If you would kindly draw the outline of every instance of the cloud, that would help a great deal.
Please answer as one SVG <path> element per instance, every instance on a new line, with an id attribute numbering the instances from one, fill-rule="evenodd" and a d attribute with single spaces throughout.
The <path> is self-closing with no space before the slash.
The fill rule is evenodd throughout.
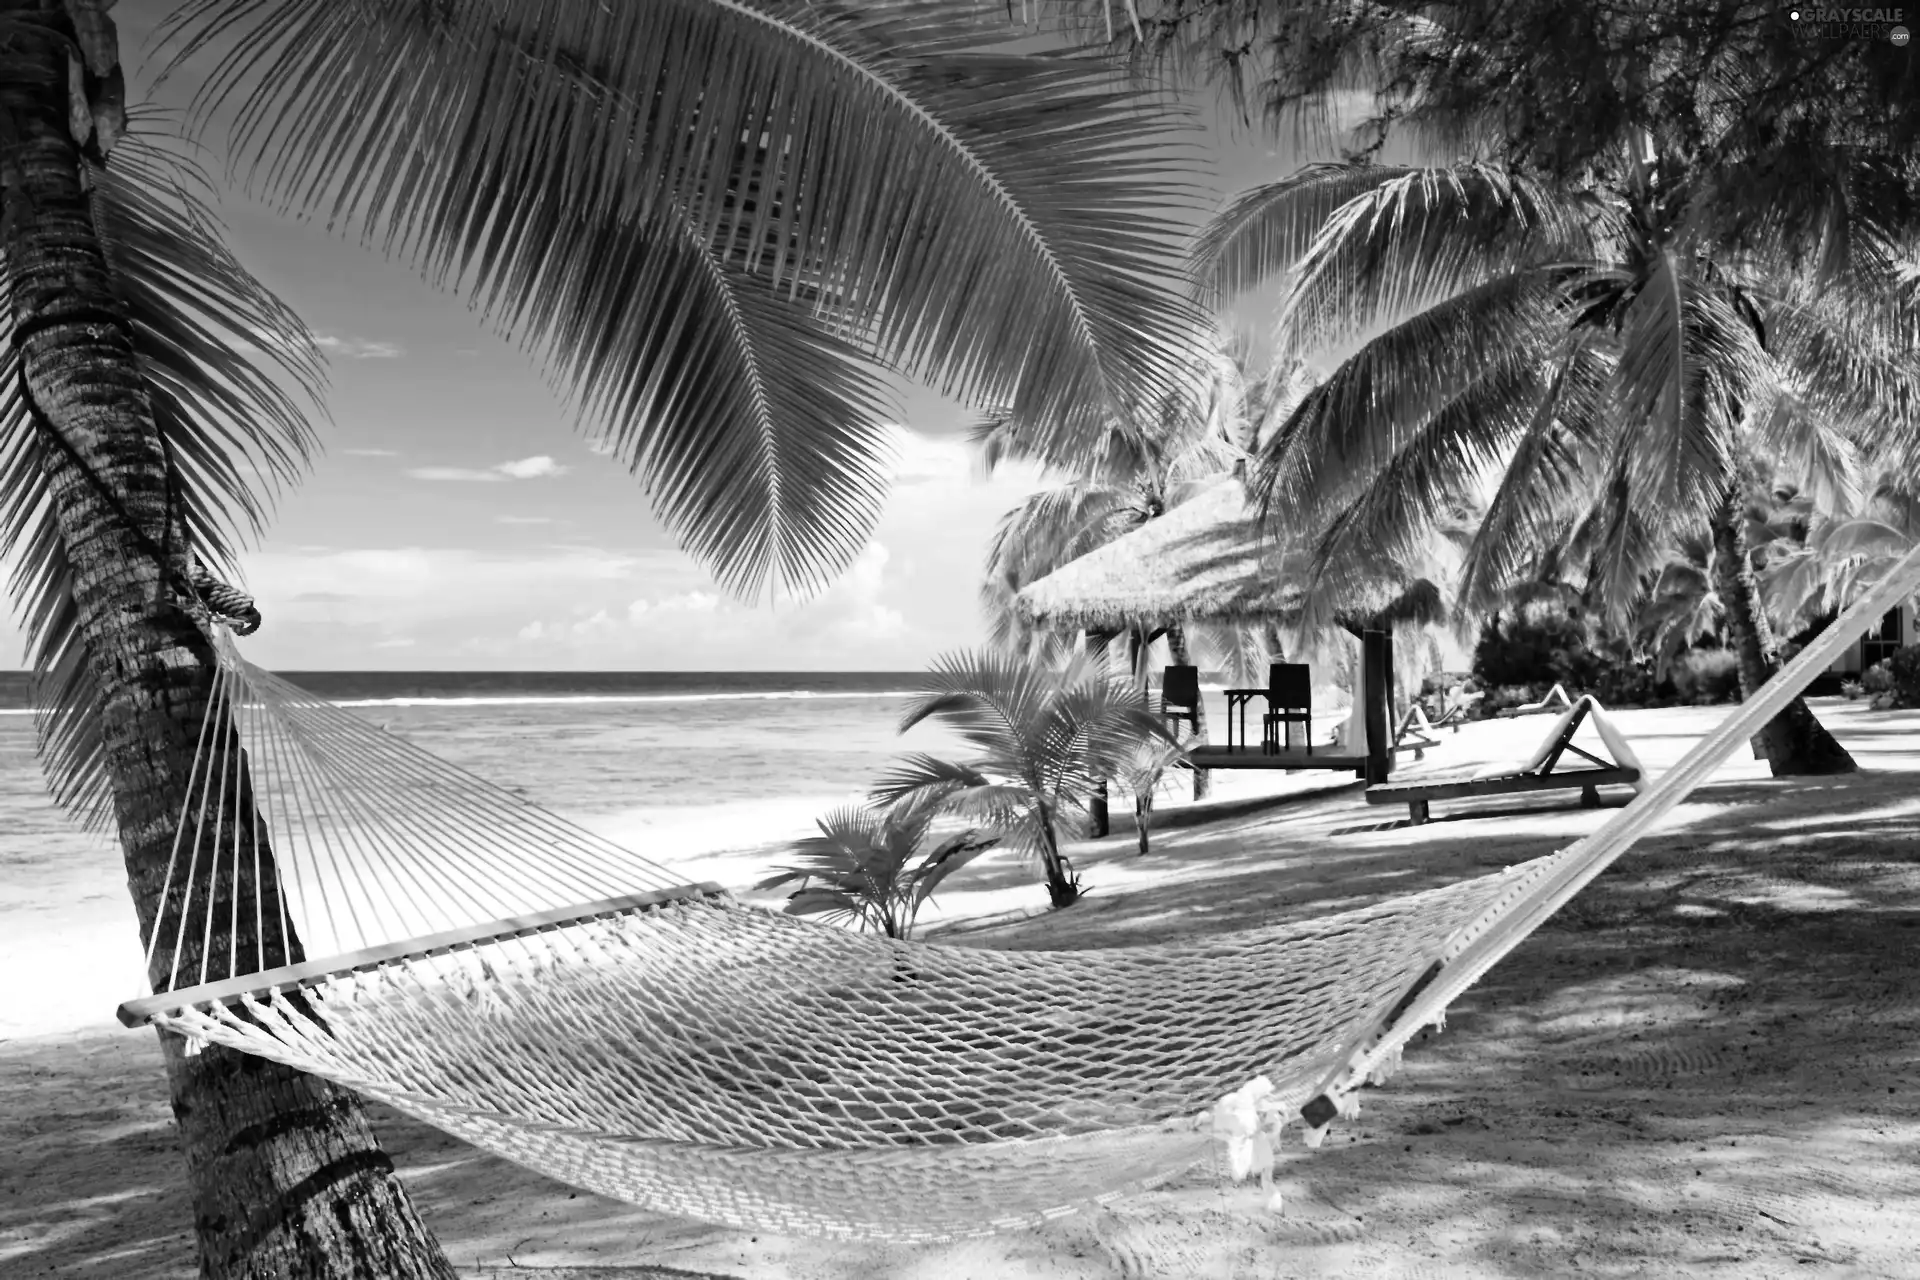
<path id="1" fill-rule="evenodd" d="M 896 424 L 888 427 L 888 436 L 895 456 L 893 478 L 896 488 L 934 486 L 955 491 L 990 484 L 1028 489 L 1040 482 L 1041 470 L 1026 463 L 1003 463 L 989 480 L 979 474 L 976 449 L 962 436 L 928 436 Z"/>
<path id="2" fill-rule="evenodd" d="M 388 458 L 400 456 L 395 450 L 376 448 L 346 448 L 339 451 L 343 455 L 347 456 L 369 458 Z"/>
<path id="3" fill-rule="evenodd" d="M 538 455 L 529 458 L 501 463 L 489 468 L 477 469 L 450 467 L 423 467 L 409 469 L 405 474 L 414 479 L 439 482 L 496 482 L 562 476 L 569 470 L 549 456 Z"/>
<path id="4" fill-rule="evenodd" d="M 637 666 L 690 669 L 764 669 L 775 667 L 898 669 L 918 664 L 919 638 L 892 595 L 902 586 L 886 546 L 872 542 L 833 585 L 813 600 L 770 608 L 744 604 L 718 592 L 690 560 L 683 561 L 691 572 L 675 584 L 635 573 L 643 592 L 618 595 L 583 585 L 563 593 L 547 593 L 548 609 L 528 612 L 490 636 L 475 634 L 462 647 L 473 659 L 536 668 L 602 669 Z M 495 598 L 505 602 L 528 598 L 501 591 Z"/>
<path id="5" fill-rule="evenodd" d="M 326 334 L 317 334 L 314 340 L 316 345 L 328 355 L 351 359 L 393 359 L 404 355 L 404 348 L 393 343 Z"/>
<path id="6" fill-rule="evenodd" d="M 540 455 L 521 460 L 499 464 L 494 470 L 509 478 L 520 479 L 564 475 L 568 469 L 558 464 L 550 456 Z"/>

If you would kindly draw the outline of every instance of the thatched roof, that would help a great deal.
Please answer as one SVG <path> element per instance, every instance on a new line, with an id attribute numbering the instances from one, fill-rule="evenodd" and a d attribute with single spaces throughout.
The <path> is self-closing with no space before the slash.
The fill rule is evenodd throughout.
<path id="1" fill-rule="evenodd" d="M 1298 590 L 1279 571 L 1279 557 L 1270 540 L 1263 541 L 1257 529 L 1257 508 L 1246 499 L 1240 480 L 1234 477 L 1206 490 L 1131 533 L 1080 558 L 1021 590 L 1015 606 L 1028 623 L 1060 629 L 1118 630 L 1136 624 L 1155 625 L 1192 619 L 1275 619 L 1298 605 Z"/>

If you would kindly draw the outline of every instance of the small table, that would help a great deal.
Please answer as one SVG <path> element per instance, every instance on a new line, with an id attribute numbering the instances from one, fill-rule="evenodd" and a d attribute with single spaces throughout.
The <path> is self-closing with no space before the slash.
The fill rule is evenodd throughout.
<path id="1" fill-rule="evenodd" d="M 1263 688 L 1229 689 L 1224 690 L 1227 712 L 1227 749 L 1231 752 L 1234 748 L 1235 711 L 1239 712 L 1240 742 L 1242 747 L 1246 747 L 1245 718 L 1245 707 L 1252 699 L 1269 697 L 1269 689 Z"/>

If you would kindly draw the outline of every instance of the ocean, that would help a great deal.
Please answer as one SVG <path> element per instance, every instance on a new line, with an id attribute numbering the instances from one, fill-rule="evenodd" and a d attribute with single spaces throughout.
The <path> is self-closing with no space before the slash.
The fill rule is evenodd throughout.
<path id="1" fill-rule="evenodd" d="M 282 672 L 282 676 L 451 762 L 663 864 L 739 889 L 779 863 L 779 853 L 833 807 L 861 799 L 880 770 L 904 751 L 965 755 L 965 747 L 940 725 L 923 725 L 903 736 L 897 726 L 922 673 L 592 673 Z M 25 675 L 0 672 L 0 973 L 20 964 L 62 966 L 82 984 L 0 992 L 0 1035 L 40 1034 L 81 1016 L 91 1026 L 140 985 L 140 958 L 117 845 L 106 835 L 86 833 L 50 802 L 37 760 Z"/>
<path id="2" fill-rule="evenodd" d="M 664 862 L 683 855 L 761 845 L 810 829 L 810 815 L 860 795 L 877 772 L 903 750 L 949 751 L 958 744 L 936 724 L 900 736 L 897 723 L 922 676 L 918 673 L 650 673 L 282 672 L 283 677 L 471 772 L 571 818 L 621 818 L 623 826 L 670 830 L 669 847 L 637 850 Z M 24 675 L 0 676 L 0 733 L 9 770 L 31 753 L 31 722 Z"/>

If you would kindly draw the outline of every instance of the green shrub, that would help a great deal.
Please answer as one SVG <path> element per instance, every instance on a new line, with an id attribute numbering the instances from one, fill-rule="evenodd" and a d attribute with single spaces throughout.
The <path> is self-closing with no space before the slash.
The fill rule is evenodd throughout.
<path id="1" fill-rule="evenodd" d="M 1905 708 L 1920 708 L 1920 646 L 1908 646 L 1895 652 L 1885 663 L 1895 706 Z"/>
<path id="2" fill-rule="evenodd" d="M 1672 684 L 1655 676 L 1650 664 L 1635 659 L 1627 644 L 1596 632 L 1591 624 L 1559 608 L 1535 606 L 1503 621 L 1497 618 L 1484 625 L 1474 653 L 1474 677 L 1489 694 L 1482 706 L 1486 713 L 1538 699 L 1555 684 L 1561 684 L 1572 697 L 1590 692 L 1606 705 L 1650 705 L 1672 698 Z"/>
<path id="3" fill-rule="evenodd" d="M 1870 695 L 1890 694 L 1893 690 L 1894 681 L 1892 671 L 1884 660 L 1868 668 L 1862 674 L 1861 683 L 1866 693 Z"/>
<path id="4" fill-rule="evenodd" d="M 1697 705 L 1736 701 L 1740 699 L 1738 664 L 1736 655 L 1725 649 L 1696 649 L 1685 653 L 1673 666 L 1672 681 L 1679 698 Z"/>
<path id="5" fill-rule="evenodd" d="M 1543 690 L 1557 683 L 1587 686 L 1593 665 L 1586 626 L 1562 612 L 1533 610 L 1503 622 L 1498 616 L 1484 625 L 1473 655 L 1473 675 L 1490 690 L 1489 699 L 1502 687 L 1539 685 Z"/>

